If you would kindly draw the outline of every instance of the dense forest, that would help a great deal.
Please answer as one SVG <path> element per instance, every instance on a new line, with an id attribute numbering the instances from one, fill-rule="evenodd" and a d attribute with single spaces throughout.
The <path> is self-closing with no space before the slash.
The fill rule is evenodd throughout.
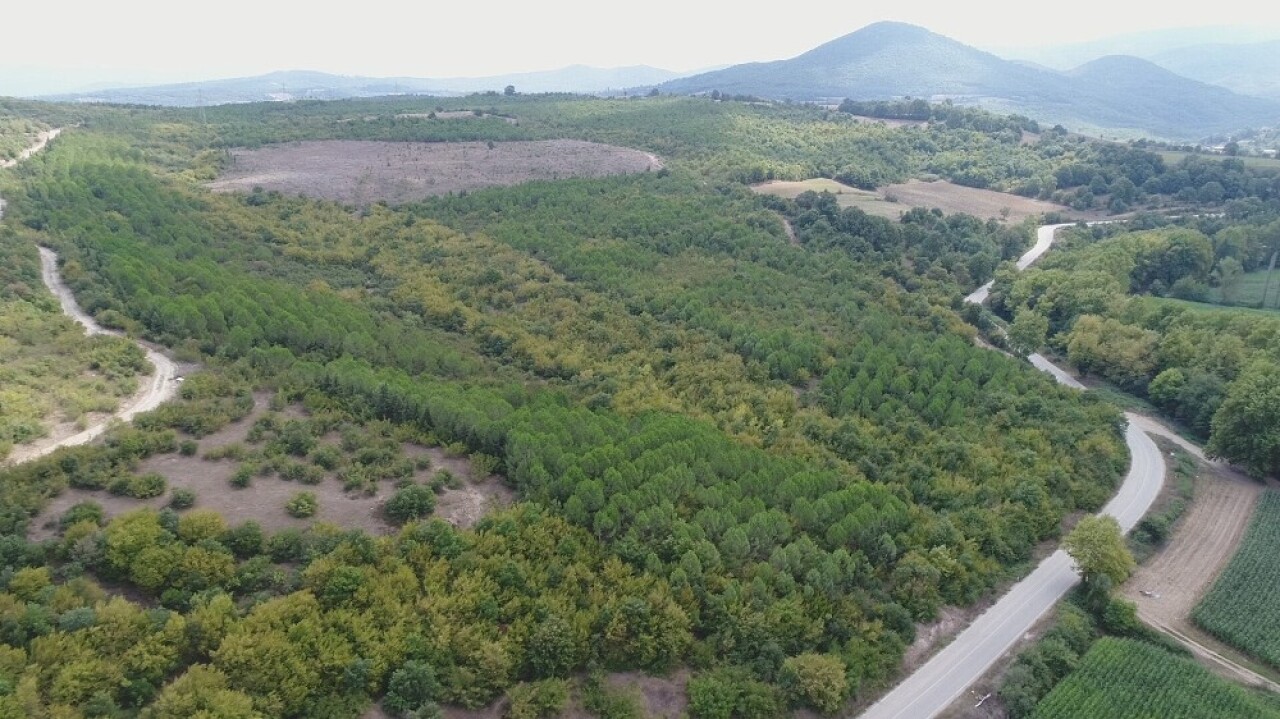
<path id="1" fill-rule="evenodd" d="M 775 716 L 794 706 L 830 712 L 890 681 L 917 626 L 948 604 L 969 604 L 1018 571 L 1069 513 L 1100 507 L 1126 464 L 1120 412 L 1090 395 L 1074 395 L 1018 361 L 978 347 L 959 298 L 1028 246 L 1031 228 L 919 210 L 894 223 L 837 208 L 828 195 L 785 200 L 754 196 L 742 183 L 776 177 L 834 176 L 865 187 L 927 173 L 978 186 L 1081 194 L 1099 176 L 1112 197 L 1128 183 L 1166 199 L 1183 188 L 1147 182 L 1179 173 L 1148 152 L 1058 136 L 1036 145 L 976 122 L 893 129 L 808 107 L 660 98 L 639 101 L 486 97 L 471 105 L 494 116 L 445 121 L 428 116 L 447 101 L 408 99 L 177 110 L 9 104 L 48 125 L 80 124 L 0 180 L 16 242 L 56 247 L 79 302 L 104 324 L 158 342 L 207 368 L 184 384 L 181 400 L 114 431 L 103 445 L 68 450 L 0 474 L 0 713 L 31 716 L 356 716 L 373 700 L 393 715 L 437 716 L 439 703 L 476 708 L 506 694 L 512 716 L 547 716 L 573 695 L 597 715 L 634 716 L 635 707 L 600 680 L 607 671 L 692 669 L 688 710 L 694 717 Z M 353 208 L 269 192 L 214 196 L 198 184 L 217 175 L 228 148 L 299 139 L 507 140 L 560 137 L 612 142 L 662 154 L 666 170 L 623 177 L 537 182 L 410 203 Z M 338 466 L 356 491 L 395 493 L 399 531 L 386 537 L 330 526 L 274 530 L 183 505 L 109 515 L 90 503 L 66 511 L 49 540 L 28 541 L 31 520 L 60 492 L 101 489 L 146 498 L 167 488 L 140 468 L 148 457 L 179 454 L 247 412 L 254 391 L 305 407 L 309 420 L 262 428 L 242 483 L 210 490 L 253 493 L 255 482 L 301 481 Z M 465 530 L 429 518 L 434 488 L 404 482 L 403 463 L 362 449 L 377 428 L 427 446 L 448 446 L 502 475 L 520 501 Z M 1229 196 L 1271 197 L 1275 179 L 1246 172 Z M 321 439 L 342 426 L 357 436 L 338 456 Z M 779 216 L 793 224 L 799 245 L 789 245 Z"/>

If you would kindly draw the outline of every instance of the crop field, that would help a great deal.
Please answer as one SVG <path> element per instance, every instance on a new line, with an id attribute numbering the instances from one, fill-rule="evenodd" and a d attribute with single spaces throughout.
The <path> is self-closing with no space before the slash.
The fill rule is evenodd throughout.
<path id="1" fill-rule="evenodd" d="M 488 187 L 516 185 L 528 181 L 616 175 L 660 169 L 663 163 L 652 154 L 632 149 L 584 141 L 566 140 L 495 142 L 448 142 L 426 143 L 333 140 L 275 144 L 256 149 L 234 150 L 229 171 L 208 186 L 215 191 L 251 191 L 254 187 L 364 206 L 380 200 L 397 203 Z"/>
<path id="2" fill-rule="evenodd" d="M 965 213 L 986 219 L 1006 220 L 1015 223 L 1027 218 L 1051 212 L 1057 212 L 1073 216 L 1079 215 L 1065 206 L 1005 193 L 968 187 L 945 181 L 927 182 L 916 180 L 885 186 L 873 192 L 859 189 L 825 178 L 816 178 L 797 182 L 774 181 L 757 185 L 753 188 L 756 192 L 791 199 L 806 191 L 835 193 L 839 207 L 855 207 L 871 215 L 897 220 L 904 212 L 916 207 L 930 209 L 937 208 L 947 213 Z"/>
<path id="3" fill-rule="evenodd" d="M 1267 294 L 1267 309 L 1280 309 L 1280 271 L 1267 272 L 1266 269 L 1247 273 L 1241 276 L 1235 302 L 1240 305 L 1255 307 L 1262 303 L 1264 290 Z M 1211 295 L 1215 301 L 1221 301 L 1221 289 L 1214 288 Z M 1272 275 L 1269 288 L 1268 285 L 1268 275 Z"/>
<path id="4" fill-rule="evenodd" d="M 1096 642 L 1073 672 L 1041 701 L 1032 715 L 1033 719 L 1257 719 L 1280 719 L 1280 704 L 1274 698 L 1254 693 L 1217 677 L 1191 660 L 1173 655 L 1153 645 L 1132 640 L 1104 637 Z"/>
<path id="5" fill-rule="evenodd" d="M 1271 489 L 1265 493 L 1259 503 L 1240 549 L 1193 614 L 1193 619 L 1208 632 L 1224 642 L 1242 650 L 1276 667 L 1280 667 L 1280 492 Z"/>
<path id="6" fill-rule="evenodd" d="M 1263 157 L 1245 156 L 1235 158 L 1219 155 L 1192 153 L 1181 151 L 1160 151 L 1156 153 L 1161 156 L 1168 165 L 1175 165 L 1188 157 L 1198 157 L 1211 161 L 1219 161 L 1227 159 L 1240 159 L 1246 167 L 1264 169 L 1273 169 L 1280 168 L 1280 159 Z"/>

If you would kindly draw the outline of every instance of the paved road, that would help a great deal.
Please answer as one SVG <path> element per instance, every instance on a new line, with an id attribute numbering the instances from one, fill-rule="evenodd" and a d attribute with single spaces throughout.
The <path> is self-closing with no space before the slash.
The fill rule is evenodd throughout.
<path id="1" fill-rule="evenodd" d="M 173 361 L 150 346 L 139 343 L 155 370 L 148 383 L 130 398 L 112 415 L 71 436 L 16 447 L 6 462 L 16 464 L 46 455 L 61 447 L 84 444 L 101 435 L 115 420 L 128 421 L 138 414 L 154 409 L 175 394 L 177 389 L 176 367 Z M 42 268 L 42 279 L 51 292 L 58 298 L 63 311 L 84 327 L 88 335 L 102 334 L 123 335 L 99 325 L 78 306 L 73 295 L 58 273 L 57 255 L 51 250 L 41 247 L 39 251 Z M 60 128 L 41 134 L 36 144 L 24 151 L 18 160 L 25 159 L 41 149 L 60 133 Z M 3 200 L 0 198 L 0 219 L 3 211 Z M 11 166 L 16 161 L 10 161 L 4 166 Z"/>
<path id="2" fill-rule="evenodd" d="M 1012 588 L 941 651 L 860 716 L 864 719 L 930 719 L 938 715 L 989 669 L 996 661 L 1080 580 L 1071 560 L 1063 550 L 1058 550 L 1045 560 L 1029 575 Z M 1162 455 L 1154 443 L 1139 427 L 1138 416 L 1126 414 L 1130 421 L 1124 436 L 1132 457 L 1130 468 L 1119 490 L 1101 512 L 1115 517 L 1126 533 L 1140 520 L 1161 489 L 1165 472 Z M 1036 244 L 1018 263 L 1019 269 L 1025 269 L 1050 247 L 1058 224 L 1039 227 Z M 1036 367 L 1049 372 L 1062 384 L 1080 389 L 1084 387 L 1068 373 L 1039 355 L 1030 358 Z M 978 303 L 985 301 L 990 288 L 988 284 L 971 294 L 966 301 Z"/>

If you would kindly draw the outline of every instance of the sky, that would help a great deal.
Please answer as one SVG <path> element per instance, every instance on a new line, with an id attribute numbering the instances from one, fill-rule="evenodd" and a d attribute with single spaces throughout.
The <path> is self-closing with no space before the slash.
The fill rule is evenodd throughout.
<path id="1" fill-rule="evenodd" d="M 168 82 L 254 75 L 275 70 L 306 69 L 353 75 L 435 77 L 480 76 L 557 68 L 574 63 L 608 67 L 644 64 L 680 72 L 743 62 L 787 58 L 881 19 L 909 22 L 986 50 L 1080 42 L 1118 34 L 1177 27 L 1234 24 L 1264 29 L 1280 40 L 1280 4 L 1250 0 L 1216 0 L 1212 15 L 1187 3 L 1164 3 L 1156 16 L 1132 0 L 1085 0 L 1033 6 L 1022 0 L 919 0 L 909 3 L 881 3 L 852 0 L 812 0 L 792 6 L 722 0 L 649 0 L 633 3 L 568 0 L 477 1 L 335 0 L 329 3 L 270 0 L 218 0 L 195 3 L 178 0 L 60 0 L 56 3 L 14 1 L 0 11 L 0 95 L 67 91 L 91 85 Z"/>

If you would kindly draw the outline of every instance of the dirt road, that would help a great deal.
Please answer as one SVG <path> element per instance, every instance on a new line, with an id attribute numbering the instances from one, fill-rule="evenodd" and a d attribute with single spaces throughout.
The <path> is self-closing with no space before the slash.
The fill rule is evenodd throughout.
<path id="1" fill-rule="evenodd" d="M 101 435 L 116 420 L 128 422 L 137 414 L 154 409 L 175 394 L 177 389 L 177 374 L 174 362 L 152 347 L 139 342 L 156 371 L 134 395 L 126 400 L 116 412 L 95 422 L 81 431 L 64 436 L 55 435 L 33 443 L 14 448 L 5 463 L 17 464 L 44 456 L 62 447 L 84 444 Z M 81 309 L 58 273 L 57 256 L 53 251 L 43 247 L 39 249 L 42 270 L 42 279 L 51 292 L 57 297 L 64 312 L 84 327 L 89 335 L 99 334 L 122 335 L 99 325 Z M 58 128 L 41 134 L 37 142 L 19 155 L 19 160 L 27 158 L 44 147 L 62 131 Z M 3 210 L 3 200 L 0 198 L 0 218 Z M 16 162 L 10 161 L 8 167 Z"/>
<path id="2" fill-rule="evenodd" d="M 152 347 L 139 342 L 155 370 L 138 392 L 126 400 L 115 413 L 70 436 L 50 438 L 46 441 L 15 448 L 8 460 L 14 464 L 32 460 L 50 453 L 61 447 L 88 443 L 105 432 L 115 420 L 130 421 L 135 415 L 154 409 L 174 395 L 178 387 L 176 367 L 173 361 Z M 120 336 L 122 334 L 101 327 L 79 307 L 70 291 L 62 281 L 57 269 L 57 254 L 44 247 L 39 248 L 42 267 L 42 278 L 49 289 L 58 298 L 64 312 L 85 327 L 87 334 L 106 334 Z"/>

